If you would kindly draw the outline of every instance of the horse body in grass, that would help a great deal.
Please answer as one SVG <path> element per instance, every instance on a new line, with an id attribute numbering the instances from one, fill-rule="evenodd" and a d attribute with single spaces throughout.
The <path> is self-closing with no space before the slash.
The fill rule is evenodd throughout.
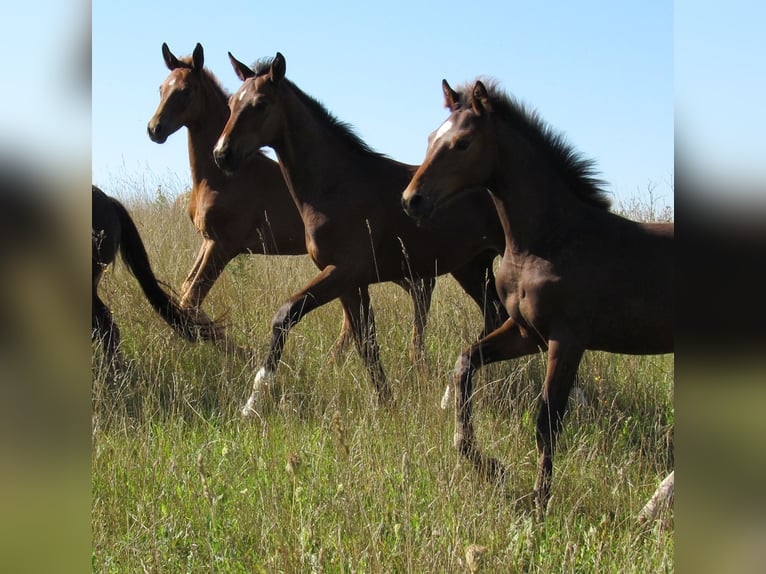
<path id="1" fill-rule="evenodd" d="M 92 190 L 92 340 L 100 343 L 107 357 L 112 361 L 119 360 L 120 331 L 112 316 L 112 312 L 101 299 L 98 293 L 98 287 L 107 266 L 114 261 L 118 252 L 131 273 L 135 276 L 150 305 L 179 335 L 189 340 L 195 340 L 200 337 L 215 337 L 218 329 L 216 323 L 206 319 L 198 319 L 196 315 L 181 307 L 178 302 L 161 287 L 153 272 L 141 237 L 129 213 L 121 203 L 93 185 Z"/>
<path id="2" fill-rule="evenodd" d="M 486 477 L 502 479 L 505 469 L 498 461 L 483 454 L 476 443 L 472 422 L 473 374 L 481 365 L 548 350 L 547 370 L 536 426 L 539 466 L 535 489 L 536 502 L 546 505 L 550 495 L 554 450 L 570 392 L 583 352 L 589 349 L 628 354 L 656 354 L 674 352 L 673 223 L 638 223 L 611 213 L 589 161 L 584 160 L 534 114 L 490 84 L 489 88 L 480 81 L 455 92 L 444 80 L 443 91 L 450 116 L 431 136 L 425 160 L 402 194 L 402 203 L 409 215 L 425 220 L 441 205 L 477 186 L 487 187 L 494 201 L 505 232 L 505 250 L 496 278 L 498 291 L 510 316 L 505 324 L 460 354 L 454 374 L 456 420 L 455 445 Z"/>
<path id="3" fill-rule="evenodd" d="M 503 232 L 487 193 L 444 209 L 430 225 L 418 226 L 400 209 L 400 193 L 416 169 L 370 150 L 346 125 L 338 121 L 324 107 L 285 78 L 285 58 L 280 54 L 254 71 L 231 56 L 232 65 L 244 84 L 229 99 L 230 117 L 213 151 L 218 165 L 233 172 L 264 145 L 276 150 L 286 181 L 306 227 L 308 252 L 321 272 L 281 308 L 272 322 L 272 342 L 243 413 L 248 414 L 255 406 L 262 388 L 275 374 L 287 333 L 306 313 L 338 297 L 352 313 L 355 343 L 381 399 L 386 399 L 391 395 L 380 362 L 368 285 L 384 281 L 433 282 L 436 275 L 450 272 L 484 311 L 486 332 L 503 322 L 505 313 L 494 289 L 492 263 L 504 246 Z"/>
<path id="4" fill-rule="evenodd" d="M 181 305 L 198 311 L 207 295 L 227 264 L 238 254 L 291 255 L 306 255 L 306 240 L 303 222 L 284 181 L 279 165 L 262 153 L 253 154 L 236 174 L 225 174 L 214 162 L 212 151 L 216 141 L 228 118 L 228 95 L 217 80 L 204 66 L 204 50 L 198 43 L 191 57 L 177 58 L 164 43 L 162 49 L 163 59 L 170 73 L 160 87 L 160 104 L 147 126 L 148 137 L 157 143 L 164 143 L 169 136 L 185 126 L 188 131 L 189 158 L 193 185 L 188 204 L 189 217 L 204 238 L 192 268 L 181 288 Z M 422 330 L 427 307 L 416 303 L 411 355 L 414 361 L 424 355 Z M 336 354 L 351 340 L 351 328 L 348 315 L 344 308 L 344 322 L 335 349 Z M 421 290 L 413 290 L 413 296 L 423 300 L 430 299 L 430 291 L 425 295 Z M 228 342 L 237 352 L 242 350 Z"/>

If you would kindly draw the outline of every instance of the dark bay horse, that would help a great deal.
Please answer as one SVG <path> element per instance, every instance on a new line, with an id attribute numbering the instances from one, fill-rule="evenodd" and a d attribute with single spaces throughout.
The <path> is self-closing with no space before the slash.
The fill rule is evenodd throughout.
<path id="1" fill-rule="evenodd" d="M 403 193 L 402 202 L 407 212 L 416 219 L 427 219 L 441 205 L 477 186 L 489 188 L 505 232 L 505 250 L 496 278 L 498 291 L 510 316 L 506 323 L 461 353 L 454 373 L 456 418 L 455 445 L 486 477 L 503 480 L 505 469 L 498 461 L 483 454 L 477 445 L 472 424 L 472 377 L 478 366 L 548 350 L 547 369 L 536 426 L 539 465 L 534 495 L 543 510 L 550 497 L 553 453 L 570 393 L 583 352 L 588 349 L 639 355 L 672 353 L 674 349 L 673 241 L 675 224 L 641 224 L 611 213 L 590 161 L 583 159 L 538 117 L 490 83 L 488 87 L 480 81 L 456 91 L 443 81 L 444 100 L 452 114 L 430 137 L 425 160 Z"/>
<path id="2" fill-rule="evenodd" d="M 120 334 L 111 312 L 98 295 L 98 286 L 106 267 L 114 261 L 119 250 L 126 266 L 138 281 L 143 292 L 153 309 L 181 336 L 192 341 L 202 337 L 215 337 L 218 324 L 207 319 L 197 319 L 195 314 L 181 308 L 177 301 L 161 287 L 153 272 L 141 237 L 129 213 L 119 201 L 107 195 L 94 184 L 92 190 L 92 340 L 101 344 L 107 357 L 112 361 L 118 357 Z"/>
<path id="3" fill-rule="evenodd" d="M 242 164 L 236 174 L 225 174 L 214 162 L 212 150 L 229 116 L 228 95 L 210 71 L 205 68 L 203 47 L 198 43 L 190 57 L 177 58 L 163 42 L 162 57 L 170 73 L 160 87 L 160 103 L 146 130 L 151 140 L 161 144 L 182 127 L 187 127 L 189 156 L 193 185 L 188 205 L 189 217 L 204 239 L 193 266 L 181 289 L 181 306 L 199 311 L 203 301 L 227 264 L 238 254 L 293 255 L 306 254 L 305 232 L 303 222 L 284 181 L 279 165 L 262 153 L 255 153 Z M 411 356 L 414 361 L 424 356 L 423 326 L 428 308 L 422 301 L 430 301 L 432 285 L 423 286 L 410 292 L 416 300 Z M 352 338 L 350 318 L 344 308 L 343 326 L 334 352 L 339 352 Z M 227 342 L 235 351 L 241 349 Z"/>
<path id="4" fill-rule="evenodd" d="M 230 116 L 213 153 L 220 167 L 232 171 L 266 145 L 276 150 L 286 181 L 305 224 L 308 252 L 321 272 L 278 311 L 272 323 L 272 338 L 269 352 L 257 375 L 243 415 L 255 408 L 261 390 L 274 376 L 288 332 L 308 312 L 338 297 L 351 313 L 355 342 L 381 400 L 387 400 L 391 394 L 381 367 L 368 285 L 386 281 L 433 281 L 436 275 L 450 272 L 484 312 L 486 333 L 502 323 L 506 315 L 494 288 L 492 263 L 505 244 L 498 218 L 486 192 L 444 209 L 429 225 L 417 226 L 400 208 L 400 193 L 416 169 L 372 151 L 350 128 L 333 117 L 328 110 L 285 78 L 286 61 L 279 52 L 273 60 L 251 69 L 228 54 L 236 72 L 244 84 L 229 98 Z"/>

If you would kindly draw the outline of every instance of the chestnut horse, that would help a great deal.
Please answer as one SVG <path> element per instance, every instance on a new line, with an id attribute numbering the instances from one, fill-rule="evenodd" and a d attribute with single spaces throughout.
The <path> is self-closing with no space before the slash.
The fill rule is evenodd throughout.
<path id="1" fill-rule="evenodd" d="M 371 150 L 350 128 L 333 117 L 328 110 L 285 78 L 286 62 L 279 52 L 273 61 L 259 65 L 255 71 L 228 54 L 236 72 L 244 84 L 229 98 L 230 116 L 213 152 L 220 167 L 233 171 L 265 145 L 276 151 L 291 193 L 300 211 L 306 228 L 308 252 L 321 272 L 279 309 L 272 323 L 272 337 L 269 352 L 257 375 L 243 415 L 255 408 L 261 389 L 273 379 L 288 332 L 306 313 L 339 297 L 351 313 L 355 342 L 380 398 L 385 401 L 391 394 L 381 365 L 368 286 L 379 282 L 433 280 L 439 274 L 450 272 L 484 312 L 486 333 L 503 323 L 506 315 L 493 285 L 492 263 L 504 245 L 502 229 L 488 195 L 484 192 L 446 208 L 427 226 L 417 226 L 400 208 L 400 192 L 415 172 L 415 167 L 401 163 Z"/>
<path id="2" fill-rule="evenodd" d="M 191 57 L 177 58 L 163 42 L 162 57 L 170 73 L 160 87 L 160 103 L 146 130 L 151 140 L 161 144 L 182 127 L 187 126 L 189 157 L 193 185 L 188 205 L 189 217 L 204 238 L 194 264 L 181 288 L 181 306 L 199 311 L 203 301 L 227 264 L 238 254 L 293 255 L 306 254 L 305 232 L 303 222 L 288 191 L 278 164 L 262 153 L 253 154 L 235 175 L 226 175 L 213 161 L 212 149 L 228 118 L 228 96 L 214 75 L 204 68 L 204 49 L 198 42 Z M 404 285 L 405 286 L 413 297 L 415 313 L 411 355 L 414 362 L 424 356 L 423 332 L 433 284 Z M 352 339 L 349 315 L 344 309 L 343 327 L 333 353 L 338 353 Z M 227 341 L 226 345 L 238 352 L 244 351 Z"/>
<path id="3" fill-rule="evenodd" d="M 498 461 L 483 454 L 476 443 L 472 424 L 473 374 L 480 365 L 548 350 L 547 369 L 536 426 L 539 467 L 533 496 L 544 510 L 550 495 L 554 451 L 568 399 L 582 355 L 586 349 L 642 355 L 674 352 L 673 224 L 638 223 L 611 213 L 590 161 L 584 160 L 537 116 L 507 96 L 492 83 L 487 87 L 481 80 L 456 92 L 443 80 L 443 91 L 450 116 L 430 137 L 425 160 L 403 192 L 402 203 L 409 215 L 422 221 L 436 214 L 439 206 L 480 185 L 490 190 L 505 232 L 505 251 L 496 277 L 497 288 L 510 317 L 502 326 L 461 353 L 454 370 L 456 422 L 455 445 L 486 477 L 503 480 L 505 469 Z"/>
<path id="4" fill-rule="evenodd" d="M 108 359 L 113 362 L 119 358 L 120 331 L 112 317 L 112 313 L 98 295 L 98 287 L 107 266 L 115 260 L 118 250 L 129 270 L 136 278 L 152 308 L 181 336 L 192 341 L 200 337 L 215 337 L 217 329 L 215 322 L 195 319 L 196 314 L 180 307 L 174 298 L 163 290 L 153 272 L 141 237 L 129 213 L 119 201 L 107 195 L 96 186 L 92 184 L 92 340 L 101 344 Z"/>

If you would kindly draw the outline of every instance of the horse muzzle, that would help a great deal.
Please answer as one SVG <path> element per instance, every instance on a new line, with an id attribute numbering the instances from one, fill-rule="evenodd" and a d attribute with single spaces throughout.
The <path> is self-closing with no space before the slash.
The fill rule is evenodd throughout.
<path id="1" fill-rule="evenodd" d="M 227 174 L 231 174 L 235 172 L 238 166 L 238 161 L 230 146 L 227 144 L 223 144 L 220 142 L 214 147 L 213 154 L 214 160 L 217 166 Z"/>
<path id="2" fill-rule="evenodd" d="M 433 204 L 429 199 L 418 191 L 408 194 L 406 190 L 402 197 L 401 203 L 404 210 L 408 215 L 419 222 L 430 217 L 433 210 Z"/>
<path id="3" fill-rule="evenodd" d="M 164 130 L 162 124 L 153 122 L 150 122 L 147 126 L 147 133 L 150 139 L 154 142 L 160 144 L 165 143 L 168 137 L 168 134 L 166 130 Z"/>

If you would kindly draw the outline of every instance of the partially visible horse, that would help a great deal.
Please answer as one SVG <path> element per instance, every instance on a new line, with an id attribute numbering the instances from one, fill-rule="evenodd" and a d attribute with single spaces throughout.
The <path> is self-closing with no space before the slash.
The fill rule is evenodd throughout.
<path id="1" fill-rule="evenodd" d="M 494 288 L 493 261 L 505 245 L 502 229 L 488 195 L 483 193 L 443 209 L 430 225 L 418 226 L 400 209 L 400 193 L 417 169 L 372 151 L 350 128 L 333 117 L 327 109 L 285 78 L 286 61 L 279 52 L 273 60 L 258 66 L 255 71 L 229 55 L 235 71 L 244 84 L 229 98 L 230 116 L 213 151 L 217 165 L 235 173 L 264 146 L 271 146 L 278 156 L 288 187 L 304 221 L 308 253 L 321 272 L 282 306 L 273 319 L 270 349 L 256 376 L 252 392 L 242 412 L 246 415 L 254 411 L 261 391 L 274 377 L 289 330 L 312 310 L 340 297 L 351 314 L 356 346 L 381 400 L 385 401 L 392 395 L 381 366 L 368 285 L 386 281 L 417 283 L 434 281 L 435 276 L 450 272 L 483 311 L 487 333 L 505 321 L 505 312 Z"/>
<path id="2" fill-rule="evenodd" d="M 483 454 L 476 443 L 472 422 L 473 374 L 482 365 L 548 350 L 547 370 L 536 425 L 539 465 L 534 498 L 544 508 L 550 497 L 554 451 L 568 399 L 582 355 L 588 349 L 638 355 L 672 353 L 674 349 L 674 224 L 638 223 L 612 213 L 589 161 L 583 159 L 538 117 L 490 83 L 488 88 L 481 80 L 455 91 L 443 80 L 444 101 L 452 114 L 430 137 L 426 158 L 402 194 L 402 203 L 409 215 L 422 221 L 436 215 L 440 206 L 479 186 L 489 188 L 505 232 L 505 251 L 496 277 L 498 290 L 510 317 L 505 324 L 463 352 L 455 366 L 455 446 L 488 478 L 503 480 L 505 469 L 498 461 Z"/>
<path id="3" fill-rule="evenodd" d="M 180 307 L 177 301 L 162 288 L 153 272 L 141 237 L 128 211 L 118 200 L 107 195 L 94 184 L 92 190 L 92 340 L 101 344 L 107 358 L 113 362 L 119 357 L 120 332 L 110 310 L 98 295 L 98 287 L 106 267 L 114 261 L 119 250 L 126 266 L 138 281 L 143 292 L 153 309 L 181 336 L 190 341 L 203 337 L 215 337 L 219 326 L 208 319 L 198 319 L 194 313 Z"/>
<path id="4" fill-rule="evenodd" d="M 146 129 L 151 140 L 160 144 L 185 125 L 188 131 L 189 159 L 193 185 L 188 205 L 189 217 L 204 238 L 196 259 L 181 289 L 181 306 L 199 311 L 203 301 L 227 264 L 238 254 L 293 255 L 306 254 L 306 242 L 303 222 L 284 181 L 279 165 L 262 153 L 254 153 L 236 174 L 225 174 L 214 162 L 212 149 L 229 116 L 228 95 L 210 71 L 204 67 L 204 49 L 198 42 L 191 57 L 177 58 L 163 42 L 162 57 L 170 73 L 160 87 L 160 102 Z M 411 357 L 416 361 L 424 356 L 423 330 L 433 284 L 419 284 L 410 289 L 414 301 L 415 323 L 413 330 Z M 334 353 L 339 352 L 351 339 L 351 327 L 348 314 L 344 308 L 344 322 Z M 226 343 L 236 351 L 242 351 L 236 345 Z"/>

